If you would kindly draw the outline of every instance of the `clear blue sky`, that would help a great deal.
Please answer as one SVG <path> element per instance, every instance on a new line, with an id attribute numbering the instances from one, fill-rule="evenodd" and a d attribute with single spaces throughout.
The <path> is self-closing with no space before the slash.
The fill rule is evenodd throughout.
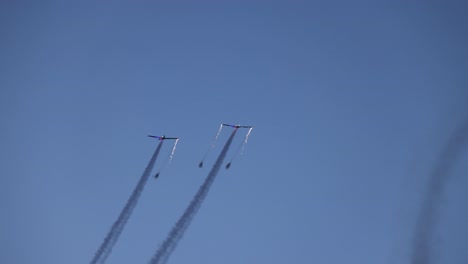
<path id="1" fill-rule="evenodd" d="M 221 171 L 199 213 L 170 260 L 170 264 L 193 263 L 341 263 L 370 264 L 409 263 L 412 234 L 429 175 L 443 146 L 457 126 L 468 117 L 468 10 L 466 4 L 451 2 L 433 4 L 332 1 L 325 5 L 294 1 L 249 1 L 230 3 L 181 1 L 175 4 L 164 1 L 30 1 L 3 1 L 0 5 L 0 205 L 3 213 L 0 222 L 0 263 L 88 263 L 121 210 L 158 143 L 145 134 L 163 134 L 181 137 L 173 162 L 157 180 L 150 180 L 108 263 L 147 263 L 202 182 L 229 133 L 227 128 L 203 170 L 196 167 L 221 123 L 237 123 L 255 126 L 243 156 L 236 159 L 230 169 Z M 466 150 L 445 190 L 434 249 L 439 263 L 468 263 L 467 159 Z M 161 154 L 171 152 L 166 141 Z M 239 132 L 233 146 L 242 140 Z"/>

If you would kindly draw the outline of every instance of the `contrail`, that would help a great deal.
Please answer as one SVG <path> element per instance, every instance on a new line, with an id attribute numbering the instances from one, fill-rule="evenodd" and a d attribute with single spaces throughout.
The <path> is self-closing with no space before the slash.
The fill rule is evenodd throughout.
<path id="1" fill-rule="evenodd" d="M 460 153 L 466 146 L 468 142 L 468 122 L 462 126 L 452 135 L 442 151 L 430 176 L 428 186 L 426 192 L 416 224 L 413 240 L 413 246 L 411 256 L 411 264 L 427 264 L 434 263 L 431 259 L 431 248 L 431 242 L 433 238 L 433 233 L 437 225 L 439 202 L 445 186 L 451 175 L 451 170 L 457 159 Z"/>
<path id="2" fill-rule="evenodd" d="M 117 241 L 135 206 L 140 196 L 149 177 L 154 165 L 161 148 L 163 141 L 162 139 L 150 160 L 145 170 L 139 180 L 136 186 L 126 204 L 124 208 L 110 230 L 90 263 L 93 264 L 100 263 L 104 263 L 111 252 L 113 247 Z"/>
<path id="3" fill-rule="evenodd" d="M 150 261 L 151 264 L 166 263 L 170 256 L 187 229 L 199 209 L 207 194 L 225 158 L 227 152 L 231 144 L 237 129 L 235 129 L 229 138 L 210 172 L 204 182 L 200 187 L 198 191 L 185 211 L 174 226 L 163 243 Z"/>

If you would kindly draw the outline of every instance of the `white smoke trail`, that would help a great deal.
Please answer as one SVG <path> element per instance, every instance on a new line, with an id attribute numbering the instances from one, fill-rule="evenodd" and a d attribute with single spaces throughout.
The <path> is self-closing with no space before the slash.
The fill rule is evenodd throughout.
<path id="1" fill-rule="evenodd" d="M 160 151 L 163 141 L 161 141 L 158 146 L 150 160 L 145 170 L 139 180 L 135 188 L 118 218 L 114 223 L 105 238 L 103 242 L 97 251 L 94 257 L 90 263 L 93 264 L 100 263 L 104 263 L 111 252 L 113 247 L 117 241 L 125 225 L 130 217 L 132 212 L 135 207 L 138 200 L 142 192 Z"/>
<path id="2" fill-rule="evenodd" d="M 191 202 L 183 214 L 176 223 L 161 246 L 158 249 L 150 261 L 151 264 L 166 263 L 175 248 L 189 226 L 204 200 L 211 186 L 214 181 L 225 158 L 227 152 L 231 144 L 237 129 L 235 129 L 228 140 L 207 177 L 193 198 Z"/>
<path id="3" fill-rule="evenodd" d="M 464 126 L 460 127 L 450 138 L 447 144 L 442 151 L 430 176 L 428 186 L 421 209 L 418 216 L 413 239 L 413 246 L 411 256 L 411 264 L 427 264 L 434 263 L 434 257 L 431 250 L 431 243 L 434 239 L 434 234 L 437 224 L 441 197 L 445 186 L 451 175 L 451 170 L 462 150 L 467 147 L 468 143 L 468 121 Z"/>

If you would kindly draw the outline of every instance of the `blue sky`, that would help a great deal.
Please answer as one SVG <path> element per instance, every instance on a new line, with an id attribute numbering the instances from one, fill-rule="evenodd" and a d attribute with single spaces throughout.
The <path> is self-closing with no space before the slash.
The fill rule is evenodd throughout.
<path id="1" fill-rule="evenodd" d="M 0 199 L 3 216 L 0 222 L 0 263 L 88 263 L 128 198 L 157 144 L 145 134 L 163 134 L 181 137 L 173 162 L 156 181 L 150 180 L 108 263 L 147 263 L 202 182 L 229 133 L 224 129 L 217 147 L 208 158 L 205 169 L 196 167 L 221 123 L 237 123 L 255 126 L 243 156 L 237 158 L 229 170 L 222 170 L 196 218 L 171 258 L 169 263 L 409 263 L 412 234 L 429 177 L 440 152 L 452 133 L 467 118 L 468 80 L 468 17 L 466 5 L 461 3 L 424 4 L 335 1 L 326 5 L 292 1 L 217 3 L 213 1 L 168 3 L 155 1 L 81 2 L 40 1 L 34 3 L 6 1 L 0 5 L 0 117 L 2 121 L 0 161 Z M 468 154 L 464 151 L 445 189 L 434 243 L 436 263 L 467 263 L 468 256 L 462 245 L 467 243 L 466 178 Z M 161 155 L 170 153 L 171 146 L 165 142 Z M 233 148 L 243 139 L 238 133 Z"/>

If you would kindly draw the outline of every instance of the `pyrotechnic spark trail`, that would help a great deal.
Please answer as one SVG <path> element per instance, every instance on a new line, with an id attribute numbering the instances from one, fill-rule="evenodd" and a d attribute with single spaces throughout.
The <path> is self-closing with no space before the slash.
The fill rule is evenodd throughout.
<path id="1" fill-rule="evenodd" d="M 172 161 L 176 148 L 177 144 L 179 140 L 180 139 L 176 139 L 173 147 L 171 153 L 169 160 L 168 164 L 169 162 L 169 165 Z"/>
<path id="2" fill-rule="evenodd" d="M 200 187 L 198 191 L 185 211 L 174 226 L 163 243 L 150 261 L 151 264 L 166 263 L 170 256 L 170 255 L 175 248 L 192 221 L 195 215 L 199 209 L 205 198 L 225 158 L 227 152 L 231 144 L 237 129 L 235 129 L 229 138 L 210 172 L 204 182 Z"/>
<path id="3" fill-rule="evenodd" d="M 228 163 L 227 162 L 226 169 L 228 169 L 229 168 L 231 164 L 238 155 L 242 156 L 246 145 L 248 141 L 248 139 L 253 128 L 249 128 L 249 129 L 243 141 L 238 146 L 233 156 Z"/>
<path id="4" fill-rule="evenodd" d="M 218 138 L 222 130 L 223 126 L 223 124 L 221 124 L 216 134 L 214 139 L 210 145 L 208 149 L 202 159 L 200 163 L 199 164 L 200 169 L 203 165 L 203 163 L 207 156 L 210 151 L 211 150 L 213 149 Z"/>
<path id="5" fill-rule="evenodd" d="M 454 133 L 450 138 L 447 144 L 443 150 L 430 176 L 427 190 L 423 202 L 421 210 L 418 216 L 413 239 L 413 246 L 411 260 L 411 264 L 428 264 L 433 263 L 433 255 L 431 255 L 431 242 L 433 239 L 433 233 L 437 225 L 438 211 L 440 205 L 439 202 L 442 196 L 443 190 L 451 175 L 451 170 L 461 152 L 468 144 L 468 121 Z"/>
<path id="6" fill-rule="evenodd" d="M 241 153 L 241 155 L 243 154 L 245 147 L 246 143 L 247 145 L 248 139 L 253 128 L 250 128 L 248 131 L 248 132 L 245 137 Z"/>
<path id="7" fill-rule="evenodd" d="M 176 139 L 170 155 L 168 156 L 158 172 L 153 176 L 156 178 L 158 178 L 160 174 L 164 169 L 166 166 L 170 165 L 174 156 L 177 144 L 179 140 L 180 139 Z"/>
<path id="8" fill-rule="evenodd" d="M 93 264 L 100 263 L 104 263 L 107 258 L 111 252 L 113 247 L 117 241 L 135 206 L 142 192 L 160 151 L 163 141 L 160 141 L 159 145 L 155 151 L 135 188 L 118 218 L 114 223 L 111 229 L 107 235 L 90 263 Z"/>

